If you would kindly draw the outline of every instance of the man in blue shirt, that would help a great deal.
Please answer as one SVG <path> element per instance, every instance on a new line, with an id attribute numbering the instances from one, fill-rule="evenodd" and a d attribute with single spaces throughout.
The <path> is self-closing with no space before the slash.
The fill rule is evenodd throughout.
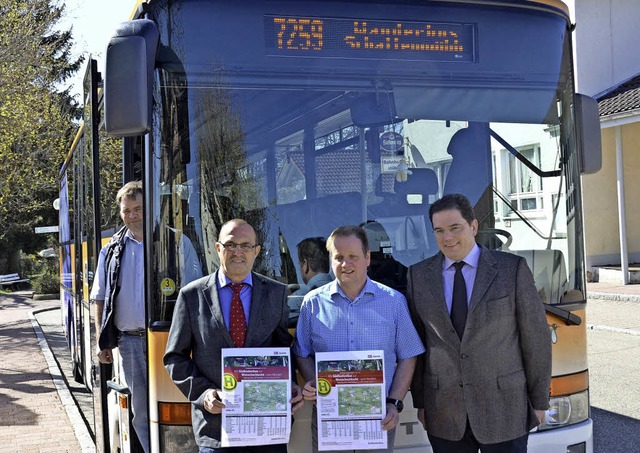
<path id="1" fill-rule="evenodd" d="M 312 237 L 302 240 L 298 245 L 298 258 L 301 274 L 304 284 L 292 294 L 295 296 L 303 296 L 310 291 L 331 282 L 332 278 L 329 275 L 329 255 L 326 247 L 324 238 L 320 237 Z"/>
<path id="2" fill-rule="evenodd" d="M 315 365 L 315 352 L 383 350 L 385 359 L 385 379 L 387 395 L 387 414 L 382 423 L 382 428 L 388 432 L 388 448 L 382 451 L 393 451 L 395 428 L 399 420 L 399 413 L 403 407 L 402 403 L 412 378 L 417 356 L 426 351 L 412 323 L 404 296 L 395 290 L 368 279 L 367 268 L 370 263 L 370 253 L 366 233 L 363 228 L 346 226 L 335 229 L 326 242 L 336 280 L 307 294 L 301 308 L 293 351 L 296 356 L 300 372 L 306 382 L 303 391 L 304 399 L 316 400 Z M 313 452 L 318 451 L 317 438 L 317 424 L 314 410 L 312 418 L 312 436 Z"/>
<path id="3" fill-rule="evenodd" d="M 144 296 L 143 219 L 143 199 L 142 182 L 133 181 L 124 185 L 117 193 L 116 200 L 120 209 L 120 214 L 125 226 L 113 236 L 109 243 L 101 250 L 90 297 L 95 307 L 96 330 L 99 334 L 98 343 L 98 358 L 101 363 L 112 363 L 113 359 L 112 349 L 118 347 L 122 361 L 124 376 L 132 395 L 133 426 L 145 452 L 149 452 L 149 439 L 147 405 L 147 351 Z"/>

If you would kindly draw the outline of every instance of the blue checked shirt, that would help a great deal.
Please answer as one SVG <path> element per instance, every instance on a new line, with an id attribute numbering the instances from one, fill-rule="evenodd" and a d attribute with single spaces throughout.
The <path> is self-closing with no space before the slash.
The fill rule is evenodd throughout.
<path id="1" fill-rule="evenodd" d="M 351 302 L 339 287 L 336 280 L 307 294 L 302 304 L 297 326 L 293 354 L 302 357 L 314 356 L 316 352 L 378 350 L 383 350 L 385 359 L 385 380 L 387 395 L 390 389 L 395 372 L 397 360 L 407 359 L 423 353 L 425 349 L 410 318 L 405 297 L 398 291 L 368 279 L 361 293 Z"/>

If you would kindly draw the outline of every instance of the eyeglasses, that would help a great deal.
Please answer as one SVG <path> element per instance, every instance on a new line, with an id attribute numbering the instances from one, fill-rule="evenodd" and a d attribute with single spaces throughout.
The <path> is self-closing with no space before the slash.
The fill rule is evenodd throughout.
<path id="1" fill-rule="evenodd" d="M 238 244 L 232 242 L 228 242 L 226 243 L 219 243 L 225 250 L 232 251 L 240 250 L 243 252 L 247 252 L 252 251 L 256 247 L 259 245 L 255 244 L 250 244 L 246 243 Z"/>

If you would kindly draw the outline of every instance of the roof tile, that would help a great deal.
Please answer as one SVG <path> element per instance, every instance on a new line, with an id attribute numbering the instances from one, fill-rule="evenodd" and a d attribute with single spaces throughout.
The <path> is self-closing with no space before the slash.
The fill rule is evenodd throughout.
<path id="1" fill-rule="evenodd" d="M 602 92 L 594 97 L 598 102 L 600 116 L 610 115 L 640 109 L 640 74 L 631 78 Z"/>

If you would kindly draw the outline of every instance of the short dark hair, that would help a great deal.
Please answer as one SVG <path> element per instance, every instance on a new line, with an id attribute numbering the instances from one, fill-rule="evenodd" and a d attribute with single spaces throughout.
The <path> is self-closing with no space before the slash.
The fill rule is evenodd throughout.
<path id="1" fill-rule="evenodd" d="M 370 251 L 369 247 L 368 240 L 366 232 L 362 227 L 356 226 L 341 226 L 333 230 L 326 243 L 327 250 L 331 251 L 336 237 L 344 237 L 355 236 L 362 242 L 363 251 L 365 255 Z"/>
<path id="2" fill-rule="evenodd" d="M 116 201 L 119 206 L 123 199 L 128 199 L 135 200 L 138 194 L 143 195 L 142 181 L 130 181 L 124 185 L 121 189 L 119 189 L 116 195 Z"/>
<path id="3" fill-rule="evenodd" d="M 476 219 L 474 211 L 470 201 L 467 197 L 461 194 L 447 194 L 432 204 L 429 210 L 429 218 L 433 226 L 433 215 L 439 212 L 447 210 L 458 210 L 462 216 L 467 222 L 469 225 Z"/>
<path id="4" fill-rule="evenodd" d="M 297 245 L 298 251 L 298 258 L 301 264 L 305 260 L 306 260 L 312 272 L 320 272 L 329 273 L 329 255 L 326 246 L 326 240 L 322 237 L 311 237 L 303 240 Z"/>

